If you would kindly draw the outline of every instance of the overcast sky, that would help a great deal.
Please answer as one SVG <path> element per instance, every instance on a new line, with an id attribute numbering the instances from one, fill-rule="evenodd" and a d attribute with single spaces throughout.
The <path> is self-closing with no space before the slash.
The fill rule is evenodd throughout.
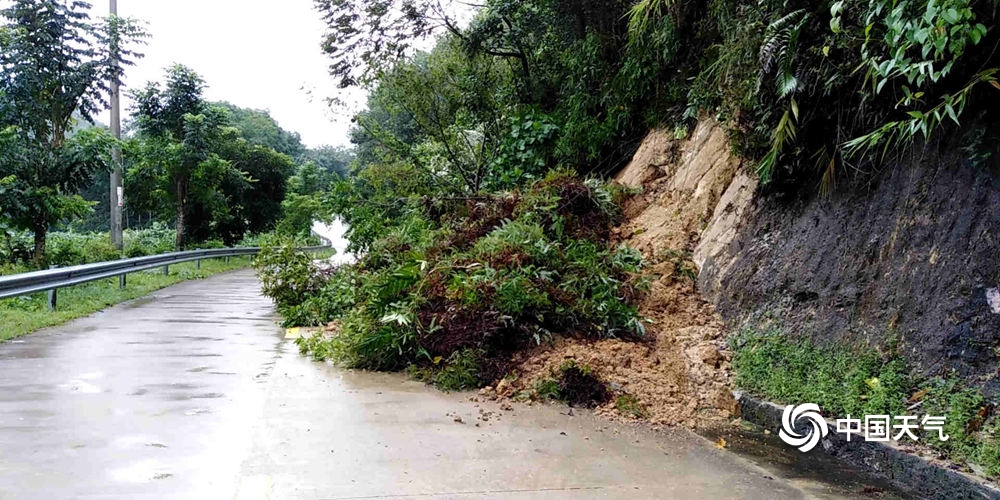
<path id="1" fill-rule="evenodd" d="M 204 96 L 209 100 L 225 100 L 242 107 L 268 110 L 283 128 L 300 133 L 305 144 L 310 147 L 325 145 L 348 145 L 349 113 L 331 111 L 325 103 L 325 97 L 338 96 L 339 91 L 327 72 L 328 60 L 319 48 L 324 26 L 310 0 L 119 0 L 119 15 L 144 20 L 152 37 L 142 50 L 147 56 L 126 72 L 126 86 L 137 89 L 150 80 L 161 81 L 165 67 L 177 62 L 194 68 L 209 84 Z M 94 16 L 105 14 L 108 5 L 106 1 L 94 0 Z M 106 111 L 101 117 L 102 122 L 108 120 Z"/>

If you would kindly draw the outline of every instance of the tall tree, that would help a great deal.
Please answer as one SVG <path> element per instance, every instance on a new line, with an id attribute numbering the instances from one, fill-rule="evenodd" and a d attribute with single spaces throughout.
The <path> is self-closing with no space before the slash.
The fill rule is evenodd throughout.
<path id="1" fill-rule="evenodd" d="M 226 194 L 230 218 L 225 222 L 215 224 L 215 235 L 221 238 L 227 244 L 233 244 L 241 240 L 247 233 L 256 234 L 273 229 L 282 215 L 281 204 L 286 195 L 286 186 L 288 178 L 296 170 L 292 158 L 271 148 L 251 143 L 246 140 L 239 139 L 219 145 L 218 154 L 231 163 L 233 167 L 241 172 L 240 176 L 229 176 L 221 183 L 220 190 Z"/>
<path id="2" fill-rule="evenodd" d="M 328 27 L 322 47 L 332 60 L 329 70 L 333 76 L 339 79 L 339 86 L 345 87 L 368 83 L 378 76 L 379 72 L 390 67 L 409 52 L 415 41 L 432 34 L 434 30 L 442 24 L 433 14 L 441 11 L 439 2 L 434 0 L 315 0 L 315 5 Z"/>
<path id="3" fill-rule="evenodd" d="M 109 80 L 120 80 L 123 70 L 139 55 L 128 48 L 146 36 L 134 21 L 118 18 L 92 22 L 87 12 L 91 6 L 83 1 L 18 0 L 0 12 L 4 20 L 0 30 L 0 123 L 8 143 L 0 157 L 0 178 L 13 178 L 1 195 L 0 202 L 14 227 L 34 232 L 34 260 L 37 266 L 44 262 L 48 229 L 60 220 L 85 213 L 90 207 L 76 194 L 94 170 L 109 165 L 98 147 L 111 146 L 111 140 L 98 130 L 68 140 L 67 136 L 74 123 L 74 112 L 87 122 L 107 104 L 104 98 Z M 121 65 L 111 64 L 117 58 Z"/>
<path id="4" fill-rule="evenodd" d="M 194 70 L 179 64 L 167 69 L 164 89 L 152 81 L 143 89 L 132 94 L 135 100 L 133 110 L 136 124 L 145 141 L 142 169 L 165 184 L 162 192 L 173 202 L 176 230 L 176 248 L 183 248 L 188 231 L 187 222 L 193 195 L 213 206 L 219 205 L 209 201 L 218 200 L 217 187 L 233 167 L 213 151 L 213 146 L 226 132 L 223 128 L 226 124 L 224 110 L 208 106 L 202 98 L 205 82 Z"/>
<path id="5" fill-rule="evenodd" d="M 307 150 L 298 158 L 300 163 L 314 162 L 317 166 L 327 178 L 338 177 L 347 177 L 350 173 L 351 165 L 355 158 L 356 154 L 354 150 L 341 147 L 337 147 L 326 145 Z"/>
<path id="6" fill-rule="evenodd" d="M 266 113 L 238 108 L 229 104 L 211 105 L 202 99 L 205 82 L 190 68 L 176 65 L 167 70 L 164 87 L 152 82 L 135 94 L 134 118 L 137 125 L 140 163 L 128 171 L 128 178 L 144 187 L 130 189 L 130 200 L 167 218 L 173 217 L 176 223 L 178 249 L 187 242 L 221 238 L 225 244 L 236 244 L 248 233 L 260 233 L 274 228 L 281 215 L 281 204 L 286 194 L 286 180 L 294 173 L 295 163 L 288 154 L 277 151 L 278 147 L 295 151 L 303 149 L 297 134 L 283 130 Z"/>

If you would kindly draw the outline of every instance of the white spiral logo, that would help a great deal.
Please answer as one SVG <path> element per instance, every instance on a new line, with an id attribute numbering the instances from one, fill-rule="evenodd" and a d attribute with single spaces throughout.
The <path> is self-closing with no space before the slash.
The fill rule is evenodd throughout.
<path id="1" fill-rule="evenodd" d="M 788 444 L 797 447 L 802 452 L 807 452 L 814 448 L 822 438 L 827 436 L 829 431 L 826 421 L 820 414 L 819 405 L 810 403 L 797 406 L 789 405 L 784 410 L 782 418 L 782 428 L 779 433 L 779 437 Z M 811 429 L 804 435 L 798 434 L 795 429 L 795 425 L 800 418 L 807 419 L 811 425 Z"/>

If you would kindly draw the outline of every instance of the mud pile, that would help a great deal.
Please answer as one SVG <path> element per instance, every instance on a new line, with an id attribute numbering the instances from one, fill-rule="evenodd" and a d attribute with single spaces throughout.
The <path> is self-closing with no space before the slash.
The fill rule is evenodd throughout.
<path id="1" fill-rule="evenodd" d="M 500 384 L 497 389 L 508 396 L 530 388 L 539 380 L 551 376 L 570 360 L 589 369 L 608 384 L 615 396 L 600 408 L 598 412 L 626 417 L 635 415 L 619 411 L 619 398 L 628 395 L 638 401 L 644 416 L 655 425 L 708 426 L 732 416 L 736 410 L 730 387 L 729 353 L 725 349 L 724 324 L 712 306 L 700 296 L 696 283 L 698 268 L 693 260 L 718 252 L 719 244 L 734 231 L 724 224 L 743 211 L 743 206 L 726 210 L 718 208 L 731 186 L 740 185 L 745 189 L 729 192 L 726 204 L 752 199 L 753 181 L 739 172 L 739 162 L 731 156 L 724 130 L 711 120 L 704 120 L 687 140 L 674 140 L 668 131 L 655 131 L 646 138 L 630 165 L 617 176 L 618 183 L 643 190 L 625 205 L 626 222 L 613 230 L 613 240 L 639 248 L 647 261 L 652 286 L 640 304 L 640 313 L 650 320 L 645 340 L 639 342 L 615 340 L 590 341 L 563 339 L 518 356 L 518 378 Z M 714 238 L 712 245 L 699 247 L 703 233 L 711 225 Z M 736 196 L 744 191 L 751 196 Z"/>

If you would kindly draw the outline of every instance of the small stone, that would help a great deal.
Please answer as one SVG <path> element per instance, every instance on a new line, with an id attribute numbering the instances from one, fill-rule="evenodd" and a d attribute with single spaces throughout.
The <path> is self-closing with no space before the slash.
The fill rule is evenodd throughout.
<path id="1" fill-rule="evenodd" d="M 706 344 L 695 347 L 693 350 L 694 357 L 706 364 L 714 366 L 718 364 L 722 357 L 717 347 L 710 344 Z"/>
<path id="2" fill-rule="evenodd" d="M 501 395 L 505 394 L 508 388 L 509 389 L 510 388 L 510 384 L 508 383 L 506 379 L 499 381 L 501 382 L 497 384 L 496 390 L 496 394 L 497 393 Z"/>
<path id="3" fill-rule="evenodd" d="M 986 290 L 986 295 L 987 301 L 991 309 L 994 314 L 1000 314 L 1000 289 L 995 288 L 991 288 Z"/>

